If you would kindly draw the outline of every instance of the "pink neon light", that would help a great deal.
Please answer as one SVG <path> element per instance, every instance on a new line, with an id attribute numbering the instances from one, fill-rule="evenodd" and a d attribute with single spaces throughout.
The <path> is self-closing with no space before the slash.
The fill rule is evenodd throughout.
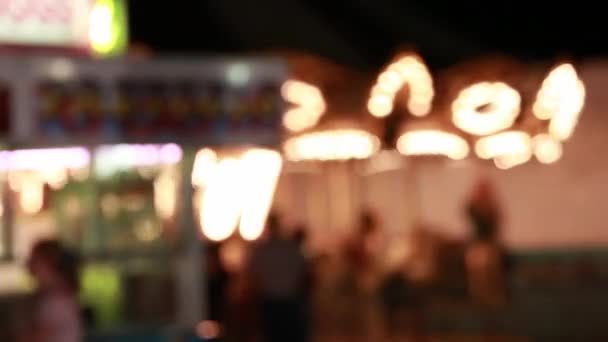
<path id="1" fill-rule="evenodd" d="M 24 150 L 6 151 L 0 152 L 0 171 L 27 170 L 38 170 L 56 167 L 74 169 L 87 167 L 90 163 L 90 153 L 86 148 L 80 147 L 73 147 L 69 148 L 33 149 Z"/>

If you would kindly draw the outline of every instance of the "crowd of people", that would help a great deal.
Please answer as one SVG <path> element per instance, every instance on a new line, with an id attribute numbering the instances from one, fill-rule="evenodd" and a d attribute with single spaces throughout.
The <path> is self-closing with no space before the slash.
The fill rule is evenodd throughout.
<path id="1" fill-rule="evenodd" d="M 394 260 L 388 257 L 387 242 L 377 218 L 370 212 L 362 212 L 355 230 L 333 251 L 310 251 L 305 227 L 286 228 L 276 214 L 270 214 L 263 238 L 253 243 L 247 243 L 237 237 L 222 243 L 207 243 L 201 265 L 205 266 L 206 292 L 206 319 L 215 324 L 222 341 L 252 342 L 257 341 L 277 342 L 282 341 L 305 342 L 315 340 L 389 341 L 398 336 L 406 336 L 415 341 L 423 341 L 425 334 L 425 308 L 435 285 L 447 279 L 447 284 L 461 284 L 468 298 L 487 307 L 497 307 L 506 301 L 504 281 L 505 260 L 499 240 L 500 213 L 490 185 L 481 181 L 465 208 L 474 229 L 471 239 L 459 248 L 453 249 L 453 243 L 444 241 L 422 226 L 414 228 L 409 236 L 408 247 L 397 244 L 401 257 Z M 31 251 L 27 266 L 37 286 L 34 294 L 16 317 L 17 324 L 11 340 L 19 342 L 82 342 L 86 325 L 90 318 L 78 303 L 79 259 L 53 239 L 37 242 Z"/>

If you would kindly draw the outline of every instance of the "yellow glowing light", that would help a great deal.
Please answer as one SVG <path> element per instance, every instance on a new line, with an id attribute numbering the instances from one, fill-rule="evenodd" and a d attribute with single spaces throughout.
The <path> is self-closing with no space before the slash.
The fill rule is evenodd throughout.
<path id="1" fill-rule="evenodd" d="M 154 202 L 157 215 L 164 220 L 170 220 L 175 214 L 177 203 L 177 193 L 178 181 L 177 170 L 174 168 L 169 166 L 164 169 L 154 181 Z"/>
<path id="2" fill-rule="evenodd" d="M 283 124 L 289 131 L 296 132 L 302 131 L 306 129 L 310 128 L 314 126 L 318 123 L 319 119 L 319 113 L 316 111 L 306 107 L 298 107 L 287 110 L 283 117 Z"/>
<path id="3" fill-rule="evenodd" d="M 368 103 L 368 110 L 373 116 L 380 117 L 384 117 L 388 115 L 392 112 L 394 99 L 400 89 L 407 85 L 409 88 L 409 95 L 407 105 L 409 112 L 415 116 L 426 116 L 430 111 L 434 94 L 432 77 L 427 67 L 418 57 L 410 56 L 406 56 L 393 63 L 384 71 L 379 75 L 376 83 L 372 89 Z"/>
<path id="4" fill-rule="evenodd" d="M 120 52 L 125 48 L 127 41 L 127 30 L 126 9 L 123 1 L 117 0 L 97 0 L 91 9 L 89 16 L 89 39 L 92 50 L 96 53 L 104 55 Z"/>
<path id="5" fill-rule="evenodd" d="M 562 146 L 561 142 L 548 134 L 539 134 L 534 137 L 532 141 L 533 145 L 534 153 L 538 161 L 544 164 L 549 164 L 553 163 L 557 161 L 561 158 L 562 154 Z"/>
<path id="6" fill-rule="evenodd" d="M 317 124 L 319 120 L 326 110 L 326 104 L 323 96 L 319 88 L 304 82 L 293 80 L 287 80 L 281 88 L 281 93 L 284 99 L 289 102 L 296 105 L 285 113 L 283 121 L 284 126 L 290 131 L 297 132 L 310 128 Z"/>
<path id="7" fill-rule="evenodd" d="M 369 112 L 373 115 L 377 117 L 384 117 L 389 115 L 393 110 L 393 97 L 387 94 L 375 94 L 377 95 L 372 95 L 368 101 L 367 107 Z"/>
<path id="8" fill-rule="evenodd" d="M 463 159 L 467 157 L 470 149 L 468 143 L 462 138 L 454 134 L 437 130 L 420 130 L 416 131 L 409 131 L 400 136 L 397 142 L 397 148 L 399 152 L 405 155 L 443 155 L 456 160 Z"/>
<path id="9" fill-rule="evenodd" d="M 218 241 L 224 240 L 233 234 L 239 222 L 239 232 L 245 240 L 256 240 L 263 231 L 268 213 L 272 204 L 275 189 L 282 165 L 282 158 L 278 152 L 264 149 L 250 149 L 239 155 L 219 159 L 216 153 L 208 149 L 203 149 L 197 153 L 192 177 L 193 185 L 197 188 L 193 197 L 194 207 L 198 212 L 203 234 L 211 240 Z"/>
<path id="10" fill-rule="evenodd" d="M 61 189 L 67 184 L 68 180 L 68 175 L 67 171 L 63 168 L 54 168 L 50 167 L 41 171 L 42 178 L 52 189 L 57 190 Z"/>
<path id="11" fill-rule="evenodd" d="M 479 139 L 475 145 L 475 151 L 478 156 L 483 159 L 499 158 L 505 156 L 528 156 L 528 160 L 532 150 L 532 145 L 530 137 L 527 133 L 519 131 L 508 131 Z"/>
<path id="12" fill-rule="evenodd" d="M 240 164 L 237 159 L 229 158 L 219 162 L 213 178 L 205 190 L 202 206 L 200 213 L 200 220 L 203 232 L 210 240 L 217 241 L 222 241 L 232 235 L 236 228 L 238 223 L 241 211 L 242 179 L 240 169 Z"/>
<path id="13" fill-rule="evenodd" d="M 462 90 L 452 104 L 452 119 L 455 126 L 464 131 L 476 135 L 485 135 L 492 134 L 504 129 L 511 127 L 520 113 L 520 106 L 521 98 L 519 93 L 507 84 L 500 82 L 480 82 L 472 85 Z"/>
<path id="14" fill-rule="evenodd" d="M 90 27 L 89 34 L 92 45 L 103 51 L 108 48 L 108 46 L 112 44 L 113 37 L 112 28 L 112 21 L 113 9 L 107 4 L 104 3 L 95 5 L 90 14 Z"/>
<path id="15" fill-rule="evenodd" d="M 36 214 L 42 210 L 44 199 L 44 184 L 42 180 L 36 175 L 31 175 L 26 178 L 22 180 L 19 199 L 22 210 L 27 214 L 31 215 Z"/>
<path id="16" fill-rule="evenodd" d="M 244 190 L 241 196 L 243 197 L 243 209 L 240 222 L 239 231 L 242 237 L 247 240 L 255 240 L 262 234 L 265 224 L 267 216 L 271 207 L 277 182 L 280 174 L 282 163 L 282 158 L 278 152 L 267 150 L 250 150 L 245 153 L 241 160 L 241 168 L 244 172 L 243 176 L 246 183 Z"/>
<path id="17" fill-rule="evenodd" d="M 380 142 L 379 138 L 363 130 L 351 129 L 342 129 L 340 130 L 334 130 L 310 133 L 291 138 L 284 143 L 284 149 L 286 156 L 290 160 L 333 160 L 364 159 L 369 157 L 376 153 L 380 146 Z"/>
<path id="18" fill-rule="evenodd" d="M 573 66 L 566 63 L 558 66 L 551 71 L 544 80 L 540 89 L 537 94 L 535 102 L 533 106 L 533 111 L 536 117 L 542 120 L 547 120 L 559 116 L 576 117 L 580 112 L 584 103 L 584 87 Z"/>
<path id="19" fill-rule="evenodd" d="M 573 66 L 569 64 L 563 64 L 554 69 L 549 75 L 542 86 L 533 109 L 538 118 L 550 118 L 549 131 L 554 137 L 560 140 L 567 140 L 572 134 L 577 124 L 585 102 L 586 90 L 583 82 L 579 79 Z"/>
<path id="20" fill-rule="evenodd" d="M 214 176 L 215 169 L 217 162 L 217 154 L 211 149 L 206 148 L 197 152 L 195 157 L 195 161 L 193 166 L 192 177 L 192 184 L 195 186 L 202 187 L 206 186 L 210 183 Z"/>

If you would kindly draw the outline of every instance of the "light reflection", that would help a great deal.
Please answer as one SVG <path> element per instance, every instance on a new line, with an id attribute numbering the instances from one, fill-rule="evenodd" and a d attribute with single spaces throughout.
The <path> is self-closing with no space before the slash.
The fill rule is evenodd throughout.
<path id="1" fill-rule="evenodd" d="M 467 87 L 460 92 L 452 104 L 452 120 L 455 126 L 468 133 L 481 136 L 495 133 L 501 130 L 511 127 L 520 113 L 520 106 L 521 98 L 519 93 L 514 89 L 505 83 L 501 82 L 480 82 Z"/>
<path id="2" fill-rule="evenodd" d="M 463 159 L 467 157 L 470 149 L 467 142 L 462 138 L 454 134 L 437 130 L 418 130 L 407 132 L 400 136 L 397 142 L 397 148 L 399 152 L 405 155 L 443 155 L 456 160 Z"/>

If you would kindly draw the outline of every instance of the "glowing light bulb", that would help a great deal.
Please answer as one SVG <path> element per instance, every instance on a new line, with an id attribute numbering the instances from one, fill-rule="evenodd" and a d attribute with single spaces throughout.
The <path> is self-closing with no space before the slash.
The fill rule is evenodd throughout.
<path id="1" fill-rule="evenodd" d="M 521 159 L 527 155 L 528 160 L 532 152 L 532 145 L 530 137 L 527 133 L 519 131 L 509 131 L 485 137 L 479 139 L 475 145 L 475 151 L 478 156 L 483 159 L 502 158 L 502 157 L 514 159 L 508 156 L 523 156 L 520 158 L 515 158 L 517 160 Z"/>
<path id="2" fill-rule="evenodd" d="M 409 131 L 400 136 L 397 142 L 397 148 L 399 152 L 405 155 L 443 155 L 453 159 L 458 160 L 466 158 L 470 149 L 467 142 L 462 138 L 454 134 L 437 130 L 420 130 L 416 131 Z"/>
<path id="3" fill-rule="evenodd" d="M 485 135 L 492 134 L 504 129 L 511 127 L 520 113 L 520 106 L 521 98 L 519 93 L 508 85 L 501 82 L 489 83 L 491 82 L 480 82 L 472 85 L 462 90 L 452 104 L 452 120 L 455 126 L 468 133 L 476 135 Z"/>
<path id="4" fill-rule="evenodd" d="M 394 100 L 399 90 L 405 86 L 409 86 L 409 95 L 407 103 L 407 107 L 410 113 L 415 116 L 425 116 L 431 111 L 431 103 L 434 96 L 433 81 L 429 71 L 425 64 L 419 58 L 412 56 L 406 56 L 388 66 L 386 70 L 379 75 L 376 83 L 373 87 L 368 102 L 368 110 L 373 116 L 380 117 L 384 117 L 392 113 Z"/>
<path id="5" fill-rule="evenodd" d="M 293 103 L 295 107 L 291 108 L 284 114 L 283 123 L 286 129 L 293 132 L 299 132 L 309 128 L 315 126 L 326 110 L 326 104 L 322 94 L 319 88 L 304 82 L 293 80 L 287 80 L 281 88 L 281 94 L 286 101 Z"/>
<path id="6" fill-rule="evenodd" d="M 554 163 L 560 159 L 562 155 L 562 147 L 561 142 L 548 134 L 539 134 L 534 137 L 532 141 L 533 145 L 534 153 L 538 161 L 544 164 L 549 164 Z"/>
<path id="7" fill-rule="evenodd" d="M 289 160 L 335 160 L 358 159 L 364 159 L 372 155 L 377 152 L 380 146 L 380 140 L 375 136 L 363 130 L 351 129 L 341 129 L 328 131 L 316 132 L 302 135 L 288 139 L 284 145 L 284 149 L 286 156 Z"/>

